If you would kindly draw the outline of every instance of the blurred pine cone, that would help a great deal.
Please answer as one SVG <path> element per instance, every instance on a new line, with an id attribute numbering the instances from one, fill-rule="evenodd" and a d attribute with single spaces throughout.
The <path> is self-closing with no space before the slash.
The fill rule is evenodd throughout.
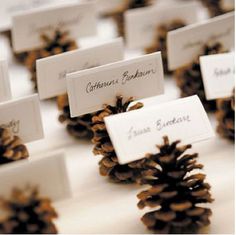
<path id="1" fill-rule="evenodd" d="M 29 157 L 28 151 L 26 147 L 23 143 L 19 137 L 13 135 L 9 129 L 4 128 L 0 127 L 0 165 L 3 164 L 8 163 L 19 160 L 25 159 Z"/>
<path id="2" fill-rule="evenodd" d="M 70 116 L 70 111 L 68 99 L 68 95 L 64 94 L 57 97 L 58 110 L 59 109 L 60 110 L 59 121 L 64 124 L 66 125 L 67 130 L 69 134 L 76 138 L 87 138 L 91 139 L 93 137 L 93 133 L 91 128 L 92 124 L 92 119 L 93 115 L 96 115 L 94 113 L 90 114 L 86 114 L 78 117 L 72 118 Z"/>
<path id="3" fill-rule="evenodd" d="M 219 43 L 214 43 L 213 45 L 209 44 L 204 46 L 202 51 L 198 57 L 191 63 L 178 69 L 174 72 L 174 76 L 178 87 L 180 88 L 181 92 L 181 97 L 185 97 L 194 95 L 198 95 L 204 106 L 207 112 L 208 111 L 215 111 L 216 109 L 216 104 L 215 100 L 210 100 L 209 102 L 206 98 L 202 78 L 200 66 L 199 57 L 202 55 L 206 55 L 217 54 L 226 52 L 223 48 L 223 46 Z"/>
<path id="4" fill-rule="evenodd" d="M 224 138 L 226 138 L 232 141 L 235 141 L 235 91 L 233 91 L 232 97 L 226 98 L 221 99 L 217 100 L 217 109 L 216 116 L 218 121 L 217 132 Z"/>
<path id="5" fill-rule="evenodd" d="M 170 74 L 170 72 L 168 69 L 167 50 L 167 33 L 170 31 L 175 30 L 179 28 L 184 27 L 186 24 L 181 20 L 173 20 L 172 22 L 164 24 L 161 24 L 157 29 L 157 35 L 154 42 L 151 46 L 146 48 L 145 51 L 147 54 L 152 53 L 159 51 L 161 51 L 162 55 L 162 56 L 164 71 L 166 74 Z"/>
<path id="6" fill-rule="evenodd" d="M 74 50 L 78 48 L 75 40 L 70 39 L 69 37 L 69 33 L 67 32 L 61 32 L 60 30 L 56 30 L 52 37 L 50 37 L 45 34 L 41 35 L 41 37 L 43 44 L 42 48 L 36 49 L 29 52 L 28 52 L 27 56 L 25 60 L 25 64 L 31 73 L 31 80 L 34 82 L 35 86 L 36 91 L 37 89 L 36 66 L 36 60 L 39 59 L 63 53 L 69 51 Z"/>
<path id="7" fill-rule="evenodd" d="M 191 148 L 191 145 L 187 145 L 178 147 L 180 141 L 176 141 L 170 144 L 168 137 L 164 137 L 164 144 L 158 147 L 160 151 L 158 154 L 152 154 L 147 157 L 156 163 L 156 167 L 153 167 L 146 171 L 142 180 L 142 183 L 152 185 L 149 189 L 138 194 L 139 201 L 138 206 L 141 209 L 147 206 L 153 208 L 157 208 L 154 211 L 146 213 L 142 218 L 143 223 L 147 226 L 147 228 L 156 232 L 157 233 L 175 233 L 179 234 L 186 233 L 197 233 L 201 228 L 210 224 L 209 218 L 212 213 L 210 209 L 203 207 L 203 203 L 209 203 L 213 201 L 210 192 L 210 185 L 204 182 L 205 178 L 205 175 L 201 173 L 191 174 L 192 171 L 196 169 L 202 169 L 203 165 L 197 163 L 196 159 L 199 154 L 183 154 L 186 150 Z"/>
<path id="8" fill-rule="evenodd" d="M 54 219 L 58 217 L 56 212 L 51 204 L 51 200 L 45 197 L 40 196 L 37 187 L 27 187 L 22 190 L 15 188 L 12 192 L 10 199 L 0 199 L 1 210 L 3 215 L 0 220 L 0 233 L 5 234 L 53 234 L 57 233 L 57 229 L 53 222 Z"/>
<path id="9" fill-rule="evenodd" d="M 97 112 L 97 113 L 92 119 L 93 126 L 92 127 L 94 134 L 92 141 L 95 145 L 93 151 L 95 155 L 102 155 L 103 157 L 99 163 L 100 169 L 100 174 L 103 176 L 108 176 L 113 182 L 122 183 L 131 183 L 136 182 L 140 175 L 143 168 L 143 164 L 145 160 L 136 161 L 128 164 L 121 165 L 118 163 L 118 159 L 109 136 L 104 122 L 104 118 L 108 116 L 125 112 L 142 108 L 143 104 L 139 102 L 129 108 L 130 103 L 133 102 L 133 97 L 124 102 L 122 96 L 117 96 L 116 105 L 114 106 L 109 105 L 105 105 L 103 110 Z"/>

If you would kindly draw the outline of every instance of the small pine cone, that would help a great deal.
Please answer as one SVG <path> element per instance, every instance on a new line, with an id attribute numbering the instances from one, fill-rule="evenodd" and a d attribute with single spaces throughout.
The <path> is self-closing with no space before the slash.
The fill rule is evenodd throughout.
<path id="1" fill-rule="evenodd" d="M 114 106 L 109 105 L 105 105 L 103 111 L 98 111 L 96 115 L 92 119 L 93 124 L 92 128 L 94 135 L 92 141 L 95 145 L 93 151 L 95 155 L 102 155 L 103 157 L 99 163 L 100 169 L 100 174 L 103 176 L 108 176 L 113 182 L 122 183 L 132 183 L 137 181 L 140 176 L 144 160 L 137 161 L 122 165 L 119 164 L 116 154 L 109 136 L 104 122 L 104 117 L 125 112 L 141 108 L 143 107 L 143 104 L 138 102 L 134 106 L 128 107 L 133 100 L 133 97 L 124 102 L 122 96 L 117 96 L 116 105 Z"/>
<path id="2" fill-rule="evenodd" d="M 111 14 L 117 25 L 117 29 L 119 37 L 120 36 L 125 36 L 124 25 L 125 24 L 124 19 L 124 15 L 125 11 L 130 10 L 128 9 L 133 9 L 145 7 L 151 5 L 153 0 L 127 0 L 125 4 L 121 7 L 113 12 Z"/>
<path id="3" fill-rule="evenodd" d="M 36 60 L 50 56 L 51 56 L 63 53 L 69 51 L 74 50 L 78 48 L 76 43 L 77 42 L 69 38 L 69 33 L 67 32 L 61 32 L 60 30 L 56 30 L 52 37 L 51 38 L 48 36 L 44 34 L 41 37 L 42 40 L 44 45 L 42 48 L 33 50 L 29 52 L 28 52 L 27 56 L 25 60 L 25 64 L 31 73 L 31 80 L 34 82 L 35 86 L 36 91 L 37 89 L 36 66 Z"/>
<path id="4" fill-rule="evenodd" d="M 217 132 L 224 138 L 226 138 L 232 141 L 235 141 L 235 91 L 233 91 L 233 93 L 232 97 L 221 99 L 217 100 L 217 109 L 216 116 L 218 121 Z"/>
<path id="5" fill-rule="evenodd" d="M 12 192 L 10 199 L 0 199 L 2 213 L 4 218 L 0 218 L 0 233 L 3 234 L 56 234 L 57 232 L 56 226 L 54 225 L 53 220 L 58 217 L 56 212 L 51 204 L 51 200 L 40 196 L 37 188 L 29 187 L 29 186 L 22 190 L 15 188 Z"/>
<path id="6" fill-rule="evenodd" d="M 209 102 L 206 98 L 202 78 L 199 59 L 199 56 L 193 61 L 193 62 L 185 66 L 178 69 L 174 72 L 174 76 L 178 87 L 180 88 L 181 92 L 181 97 L 185 97 L 194 95 L 198 95 L 204 106 L 207 112 L 208 111 L 215 111 L 216 109 L 216 104 L 215 100 L 210 100 Z M 200 55 L 206 55 L 217 54 L 226 52 L 220 43 L 215 43 L 212 45 L 207 45 L 203 47 L 203 51 Z"/>
<path id="7" fill-rule="evenodd" d="M 209 218 L 212 213 L 210 209 L 203 207 L 203 203 L 209 203 L 213 201 L 210 192 L 210 185 L 204 182 L 205 178 L 205 174 L 199 173 L 191 174 L 192 171 L 196 169 L 202 169 L 203 165 L 197 163 L 196 159 L 199 154 L 183 154 L 187 149 L 191 148 L 191 145 L 187 145 L 178 147 L 180 141 L 176 141 L 170 144 L 168 137 L 164 137 L 164 144 L 158 147 L 160 151 L 158 154 L 152 154 L 147 157 L 156 163 L 156 167 L 153 167 L 143 173 L 142 183 L 152 185 L 149 189 L 138 194 L 139 201 L 138 206 L 141 210 L 146 206 L 157 209 L 147 213 L 142 218 L 143 223 L 147 226 L 147 228 L 156 232 L 157 233 L 176 233 L 180 234 L 185 233 L 197 233 L 201 228 L 210 224 Z"/>
<path id="8" fill-rule="evenodd" d="M 9 129 L 4 128 L 0 127 L 0 165 L 3 164 L 9 163 L 15 161 L 25 159 L 29 157 L 28 151 L 26 147 L 18 136 L 14 136 Z"/>
<path id="9" fill-rule="evenodd" d="M 175 30 L 179 28 L 184 27 L 186 24 L 181 20 L 173 20 L 172 22 L 165 24 L 161 24 L 157 29 L 157 36 L 155 39 L 154 43 L 149 47 L 145 49 L 145 50 L 147 54 L 152 53 L 159 51 L 161 51 L 162 55 L 162 56 L 164 71 L 166 74 L 170 74 L 170 72 L 168 69 L 167 50 L 167 33 L 170 31 Z"/>
<path id="10" fill-rule="evenodd" d="M 87 138 L 92 139 L 93 135 L 92 128 L 91 130 L 92 124 L 92 118 L 95 114 L 96 113 L 82 115 L 82 116 L 71 118 L 69 105 L 68 98 L 67 94 L 66 94 L 57 97 L 57 101 L 59 111 L 60 109 L 59 121 L 64 124 L 66 125 L 67 130 L 70 135 L 76 138 Z"/>

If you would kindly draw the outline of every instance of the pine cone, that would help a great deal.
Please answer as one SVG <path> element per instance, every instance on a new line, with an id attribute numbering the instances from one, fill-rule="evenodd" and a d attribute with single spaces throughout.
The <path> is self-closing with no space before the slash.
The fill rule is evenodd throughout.
<path id="1" fill-rule="evenodd" d="M 1 199 L 1 209 L 5 216 L 0 219 L 0 233 L 9 234 L 53 234 L 57 233 L 57 229 L 53 222 L 53 219 L 58 218 L 57 214 L 55 210 L 51 204 L 51 200 L 40 196 L 37 188 L 27 187 L 23 190 L 15 188 L 12 192 L 11 196 L 9 200 Z"/>
<path id="2" fill-rule="evenodd" d="M 181 92 L 181 97 L 185 97 L 190 96 L 197 94 L 202 102 L 207 112 L 208 111 L 215 111 L 216 109 L 216 104 L 215 100 L 211 100 L 209 101 L 207 100 L 205 95 L 200 66 L 199 57 L 199 56 L 193 61 L 193 62 L 183 67 L 178 69 L 174 72 L 174 76 L 178 87 L 180 88 Z M 200 55 L 206 55 L 217 54 L 226 52 L 220 43 L 215 43 L 212 45 L 209 44 L 203 47 L 203 51 Z"/>
<path id="3" fill-rule="evenodd" d="M 66 126 L 68 133 L 76 138 L 87 138 L 91 139 L 93 137 L 93 133 L 91 129 L 92 123 L 92 118 L 95 114 L 96 113 L 81 115 L 83 116 L 72 118 L 70 116 L 70 110 L 69 106 L 68 97 L 66 93 L 65 95 L 61 95 L 57 97 L 58 109 L 60 110 L 59 121 L 64 124 L 66 124 Z"/>
<path id="4" fill-rule="evenodd" d="M 170 31 L 175 30 L 179 28 L 184 27 L 186 24 L 181 20 L 173 20 L 172 22 L 165 24 L 161 24 L 157 29 L 157 37 L 155 37 L 155 40 L 153 44 L 149 47 L 145 49 L 145 50 L 147 54 L 152 53 L 159 51 L 161 51 L 162 55 L 162 56 L 164 71 L 166 74 L 170 74 L 170 71 L 168 70 L 167 51 L 167 33 Z"/>
<path id="5" fill-rule="evenodd" d="M 29 157 L 28 151 L 26 147 L 22 142 L 20 138 L 16 136 L 13 136 L 9 129 L 4 128 L 0 127 L 0 165 L 3 164 L 9 163 L 15 161 L 25 159 Z"/>
<path id="6" fill-rule="evenodd" d="M 123 37 L 125 36 L 124 25 L 125 24 L 124 19 L 124 15 L 125 11 L 130 10 L 128 9 L 133 9 L 145 7 L 151 5 L 153 0 L 127 0 L 126 4 L 113 12 L 111 14 L 117 25 L 118 35 Z"/>
<path id="7" fill-rule="evenodd" d="M 69 51 L 77 49 L 77 45 L 75 41 L 69 38 L 69 33 L 67 32 L 61 32 L 60 30 L 56 30 L 52 38 L 44 34 L 41 36 L 42 42 L 43 40 L 44 45 L 42 48 L 33 50 L 29 52 L 28 51 L 27 57 L 25 60 L 25 64 L 31 73 L 31 79 L 34 83 L 35 85 L 35 89 L 37 90 L 36 66 L 36 60 L 39 59 L 63 53 Z"/>
<path id="8" fill-rule="evenodd" d="M 111 181 L 119 183 L 131 183 L 136 182 L 140 175 L 143 168 L 143 164 L 145 160 L 136 161 L 128 164 L 120 165 L 119 163 L 114 149 L 107 131 L 104 121 L 104 117 L 129 111 L 141 108 L 143 107 L 143 104 L 139 102 L 129 108 L 128 107 L 133 100 L 133 97 L 124 102 L 122 96 L 117 96 L 116 105 L 114 106 L 109 105 L 105 105 L 103 111 L 98 111 L 96 115 L 92 119 L 93 126 L 92 127 L 94 134 L 92 141 L 95 145 L 93 151 L 95 155 L 102 155 L 103 157 L 99 163 L 100 169 L 100 174 L 103 176 L 108 176 Z"/>
<path id="9" fill-rule="evenodd" d="M 152 185 L 149 189 L 138 194 L 139 201 L 138 206 L 141 209 L 147 206 L 153 208 L 157 208 L 156 210 L 146 213 L 142 218 L 143 223 L 151 230 L 153 230 L 157 233 L 196 233 L 201 228 L 210 224 L 209 218 L 212 213 L 210 209 L 204 207 L 197 204 L 209 203 L 213 201 L 210 192 L 210 185 L 204 182 L 206 176 L 202 173 L 190 174 L 191 171 L 197 169 L 202 169 L 203 165 L 197 163 L 196 159 L 199 154 L 183 154 L 186 150 L 191 148 L 191 145 L 187 145 L 178 147 L 180 141 L 176 141 L 170 144 L 168 137 L 164 137 L 164 144 L 158 147 L 160 151 L 158 154 L 149 155 L 148 158 L 156 163 L 156 167 L 153 167 L 146 171 L 142 180 L 142 183 Z"/>
<path id="10" fill-rule="evenodd" d="M 221 99 L 217 100 L 217 109 L 216 116 L 218 121 L 217 132 L 224 138 L 226 138 L 232 141 L 235 141 L 235 91 L 233 91 L 233 93 L 232 97 Z"/>

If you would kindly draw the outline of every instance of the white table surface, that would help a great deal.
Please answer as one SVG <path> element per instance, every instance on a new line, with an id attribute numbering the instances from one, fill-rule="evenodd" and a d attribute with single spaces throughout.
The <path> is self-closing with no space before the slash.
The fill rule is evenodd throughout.
<path id="1" fill-rule="evenodd" d="M 34 142 L 27 145 L 32 159 L 54 150 L 64 149 L 67 159 L 67 164 L 71 186 L 73 191 L 73 198 L 67 199 L 54 204 L 59 214 L 59 218 L 56 222 L 60 233 L 94 233 L 107 234 L 116 233 L 150 233 L 141 222 L 140 219 L 146 210 L 139 210 L 136 205 L 138 201 L 136 197 L 137 193 L 146 188 L 132 185 L 121 185 L 108 182 L 106 178 L 99 175 L 98 170 L 98 162 L 101 157 L 93 156 L 92 151 L 93 145 L 87 141 L 81 140 L 75 140 L 67 134 L 65 127 L 57 121 L 58 111 L 54 102 L 50 101 L 42 101 L 41 104 L 45 137 L 43 140 Z M 212 185 L 212 194 L 215 200 L 211 206 L 213 213 L 211 220 L 211 225 L 208 229 L 208 233 L 234 233 L 234 145 L 226 140 L 222 139 L 216 134 L 215 138 L 198 144 L 194 144 L 192 150 L 199 153 L 199 161 L 205 165 L 204 172 L 207 176 L 207 181 Z M 33 93 L 32 87 L 27 70 L 13 61 L 6 39 L 0 36 L 0 57 L 6 57 L 9 62 L 12 91 L 14 97 L 20 97 Z M 106 40 L 114 36 L 114 31 L 112 22 L 104 20 L 99 24 L 98 37 L 81 40 L 79 44 L 83 47 Z M 179 92 L 172 79 L 166 79 L 166 95 L 161 100 L 178 98 Z M 145 106 L 150 105 L 160 102 L 160 98 L 155 97 L 144 101 Z M 126 57 L 128 58 L 141 54 L 141 51 L 126 51 Z M 216 121 L 214 115 L 209 116 L 214 129 L 216 125 Z"/>

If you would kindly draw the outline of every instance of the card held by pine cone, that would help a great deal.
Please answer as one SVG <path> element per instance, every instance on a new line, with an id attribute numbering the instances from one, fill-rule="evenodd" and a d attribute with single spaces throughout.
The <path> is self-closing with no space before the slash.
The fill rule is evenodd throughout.
<path id="1" fill-rule="evenodd" d="M 4 101 L 10 100 L 11 98 L 11 93 L 10 82 L 8 72 L 8 68 L 7 61 L 3 60 L 0 60 L 0 103 Z"/>

